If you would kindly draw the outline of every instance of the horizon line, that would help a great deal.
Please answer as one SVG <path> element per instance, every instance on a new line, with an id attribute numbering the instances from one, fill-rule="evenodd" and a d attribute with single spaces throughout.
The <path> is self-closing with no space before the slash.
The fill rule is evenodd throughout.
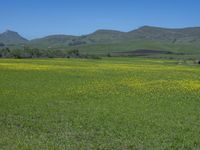
<path id="1" fill-rule="evenodd" d="M 49 34 L 42 36 L 34 38 L 26 38 L 26 36 L 22 36 L 21 33 L 20 33 L 16 31 L 11 29 L 7 29 L 2 32 L 0 32 L 0 34 L 2 34 L 9 31 L 12 32 L 14 32 L 18 34 L 24 38 L 29 41 L 37 39 L 46 38 L 44 37 L 53 36 L 59 35 L 68 36 L 74 36 L 76 37 L 81 36 L 85 36 L 95 33 L 95 32 L 103 30 L 108 31 L 115 31 L 124 33 L 128 33 L 132 31 L 137 30 L 141 28 L 147 27 L 166 29 L 174 30 L 179 29 L 197 28 L 200 28 L 200 26 L 192 26 L 176 27 L 177 28 L 171 27 L 158 26 L 148 25 L 142 25 L 144 26 L 139 26 L 135 28 L 131 29 L 133 30 L 124 31 L 115 29 L 105 28 L 101 28 L 97 29 L 92 32 L 86 33 L 88 34 L 83 34 L 75 35 L 71 34 L 57 33 Z"/>

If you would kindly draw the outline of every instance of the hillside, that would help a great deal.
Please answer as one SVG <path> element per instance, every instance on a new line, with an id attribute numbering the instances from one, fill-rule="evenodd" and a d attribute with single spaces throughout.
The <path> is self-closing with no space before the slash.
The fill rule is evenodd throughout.
<path id="1" fill-rule="evenodd" d="M 119 42 L 124 39 L 126 33 L 124 32 L 112 30 L 98 30 L 93 33 L 86 36 L 85 36 L 84 40 L 88 41 L 87 42 L 87 43 L 92 44 L 104 44 L 108 43 Z"/>
<path id="2" fill-rule="evenodd" d="M 106 44 L 115 42 L 119 42 L 122 40 L 123 40 L 125 33 L 123 32 L 111 30 L 98 30 L 93 33 L 86 35 L 80 36 L 62 35 L 53 35 L 38 39 L 31 40 L 29 44 L 32 46 L 48 48 L 47 47 L 53 48 L 64 47 L 76 46 L 92 44 Z"/>
<path id="3" fill-rule="evenodd" d="M 18 33 L 11 31 L 4 32 L 0 37 L 0 42 L 19 45 L 19 43 L 26 43 L 28 46 L 37 48 L 48 49 L 70 50 L 74 49 L 78 49 L 81 53 L 105 55 L 115 52 L 127 52 L 138 50 L 140 49 L 145 50 L 155 50 L 172 52 L 177 54 L 183 53 L 186 55 L 200 55 L 200 27 L 194 27 L 178 29 L 173 29 L 157 27 L 148 26 L 144 26 L 137 29 L 128 32 L 124 32 L 113 30 L 98 30 L 90 34 L 86 35 L 79 36 L 67 35 L 53 35 L 47 36 L 43 38 L 36 39 L 29 41 L 21 37 Z"/>
<path id="4" fill-rule="evenodd" d="M 96 32 L 83 36 L 78 36 L 58 35 L 48 36 L 40 39 L 34 40 L 33 39 L 30 43 L 41 45 L 45 43 L 46 45 L 51 46 L 56 44 L 60 44 L 64 46 L 74 46 L 78 45 L 95 44 L 101 44 L 118 43 L 118 42 L 142 40 L 149 41 L 156 41 L 172 43 L 185 43 L 183 44 L 192 43 L 199 43 L 200 41 L 200 28 L 198 27 L 191 28 L 175 29 L 171 29 L 156 27 L 147 26 L 143 26 L 143 27 L 137 29 L 129 32 L 123 32 L 112 30 L 97 30 Z"/>
<path id="5" fill-rule="evenodd" d="M 43 38 L 31 40 L 29 43 L 30 47 L 31 46 L 49 48 L 60 47 L 60 46 L 64 47 L 69 46 L 70 43 L 74 41 L 74 39 L 78 38 L 76 36 L 64 35 L 51 35 Z"/>
<path id="6" fill-rule="evenodd" d="M 157 27 L 145 26 L 135 30 L 131 31 L 126 34 L 128 35 L 127 39 L 131 39 L 146 40 L 150 40 L 166 42 L 173 43 L 185 43 L 183 44 L 191 43 L 195 43 L 200 42 L 200 28 L 198 27 L 191 28 L 175 29 L 170 29 Z"/>
<path id="7" fill-rule="evenodd" d="M 19 33 L 12 31 L 8 30 L 2 33 L 0 33 L 0 42 L 6 44 L 17 44 L 26 43 L 29 41 L 18 34 Z"/>

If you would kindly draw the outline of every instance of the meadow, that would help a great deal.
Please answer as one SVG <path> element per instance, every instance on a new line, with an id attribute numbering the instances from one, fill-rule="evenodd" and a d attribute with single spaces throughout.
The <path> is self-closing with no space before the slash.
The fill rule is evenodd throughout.
<path id="1" fill-rule="evenodd" d="M 200 69 L 198 65 L 180 63 L 174 60 L 168 60 L 137 58 L 104 58 L 100 60 L 80 59 L 0 59 L 0 149 L 7 150 L 40 149 L 113 149 L 165 150 L 177 149 L 184 150 L 196 150 L 200 148 Z"/>

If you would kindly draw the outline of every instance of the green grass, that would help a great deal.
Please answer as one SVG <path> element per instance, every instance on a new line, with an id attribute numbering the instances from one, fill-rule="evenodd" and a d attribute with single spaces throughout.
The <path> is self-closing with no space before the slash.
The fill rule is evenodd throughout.
<path id="1" fill-rule="evenodd" d="M 176 43 L 174 44 L 169 42 L 165 42 L 148 40 L 136 40 L 132 41 L 128 40 L 130 41 L 125 41 L 101 44 L 92 44 L 76 46 L 68 46 L 60 44 L 57 46 L 52 46 L 53 49 L 66 50 L 70 50 L 77 49 L 81 52 L 80 53 L 86 54 L 99 55 L 107 56 L 109 53 L 116 52 L 132 51 L 140 49 L 154 50 L 169 51 L 175 53 L 183 53 L 186 55 L 179 55 L 173 56 L 174 55 L 169 56 L 175 58 L 173 59 L 180 58 L 185 59 L 185 58 L 189 59 L 191 58 L 195 59 L 196 58 L 200 58 L 200 44 L 196 43 Z M 34 46 L 40 48 L 47 48 L 48 46 L 37 44 L 36 45 L 32 45 L 34 48 Z M 157 57 L 158 56 L 154 54 L 153 57 Z"/>
<path id="2" fill-rule="evenodd" d="M 97 55 L 106 55 L 110 53 L 115 52 L 132 51 L 140 49 L 155 50 L 169 51 L 175 53 L 184 53 L 188 55 L 178 55 L 174 57 L 173 54 L 171 57 L 175 58 L 175 59 L 180 57 L 181 58 L 186 58 L 184 57 L 191 58 L 196 58 L 197 54 L 199 59 L 200 57 L 200 50 L 199 48 L 200 46 L 196 44 L 174 44 L 165 42 L 147 41 L 135 41 L 129 42 L 131 41 L 127 41 L 125 42 L 109 44 L 101 44 L 89 45 L 74 47 L 70 48 L 72 49 L 76 48 L 77 50 L 78 48 L 81 53 L 85 53 Z M 158 56 L 154 54 L 153 57 L 157 57 Z"/>
<path id="3" fill-rule="evenodd" d="M 0 149 L 6 150 L 27 149 L 130 149 L 167 150 L 165 149 L 195 150 L 200 149 L 200 89 L 200 68 L 196 65 L 180 65 L 175 61 L 164 60 L 120 58 L 113 58 L 109 59 L 95 60 L 73 59 L 30 59 L 26 60 L 0 59 Z"/>

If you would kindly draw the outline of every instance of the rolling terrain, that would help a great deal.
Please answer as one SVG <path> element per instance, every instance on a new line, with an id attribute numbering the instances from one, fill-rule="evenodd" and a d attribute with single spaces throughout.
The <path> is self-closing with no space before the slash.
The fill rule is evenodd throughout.
<path id="1" fill-rule="evenodd" d="M 175 44 L 183 43 L 184 44 L 191 44 L 191 43 L 195 44 L 199 44 L 200 42 L 200 28 L 198 27 L 191 28 L 175 29 L 171 29 L 156 27 L 147 26 L 143 26 L 143 27 L 137 29 L 129 32 L 123 32 L 111 30 L 98 30 L 91 34 L 86 35 L 82 36 L 75 36 L 77 37 L 67 36 L 67 34 L 64 38 L 63 35 L 57 35 L 51 36 L 51 38 L 46 37 L 39 39 L 30 41 L 30 43 L 34 43 L 39 45 L 44 42 L 43 41 L 45 38 L 47 43 L 49 41 L 48 46 L 53 45 L 53 40 L 55 40 L 54 44 L 55 43 L 59 43 L 58 39 L 65 39 L 66 46 L 71 46 L 70 42 L 76 41 L 80 41 L 80 44 L 77 43 L 77 45 L 94 44 L 107 44 L 123 42 L 128 41 L 143 41 L 141 40 L 148 41 L 153 41 L 170 43 Z M 61 43 L 64 40 L 60 40 Z M 76 45 L 75 42 L 74 45 Z"/>
<path id="2" fill-rule="evenodd" d="M 69 50 L 78 49 L 82 53 L 86 54 L 101 55 L 112 55 L 113 53 L 120 52 L 120 53 L 124 52 L 126 53 L 131 51 L 146 50 L 151 50 L 166 51 L 170 52 L 176 57 L 195 58 L 200 56 L 200 27 L 194 27 L 178 29 L 172 29 L 156 27 L 148 26 L 144 26 L 129 32 L 124 32 L 112 30 L 98 30 L 93 33 L 86 35 L 81 36 L 65 35 L 51 35 L 43 38 L 35 39 L 29 41 L 25 39 L 20 36 L 15 32 L 8 31 L 0 34 L 0 42 L 9 45 L 10 44 L 14 44 L 13 48 L 23 48 L 23 46 L 27 46 L 35 48 L 45 49 L 64 50 Z M 153 53 L 152 57 L 159 56 L 161 55 Z"/>

